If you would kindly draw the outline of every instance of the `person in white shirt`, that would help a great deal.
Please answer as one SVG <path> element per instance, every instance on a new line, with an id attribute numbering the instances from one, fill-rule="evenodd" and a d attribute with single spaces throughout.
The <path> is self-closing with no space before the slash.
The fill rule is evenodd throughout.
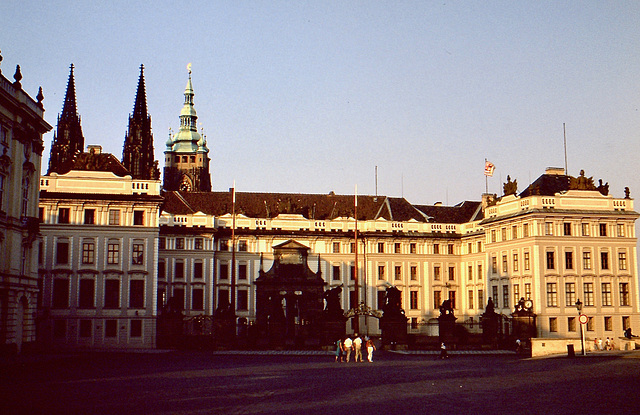
<path id="1" fill-rule="evenodd" d="M 358 335 L 356 332 L 355 336 L 356 336 L 354 340 L 353 341 L 353 345 L 355 349 L 355 359 L 354 357 L 355 362 L 359 362 L 357 361 L 363 362 L 362 349 L 362 340 Z"/>
<path id="2" fill-rule="evenodd" d="M 343 343 L 346 354 L 346 362 L 348 362 L 350 361 L 350 357 L 353 345 L 353 342 L 351 338 L 347 336 Z"/>

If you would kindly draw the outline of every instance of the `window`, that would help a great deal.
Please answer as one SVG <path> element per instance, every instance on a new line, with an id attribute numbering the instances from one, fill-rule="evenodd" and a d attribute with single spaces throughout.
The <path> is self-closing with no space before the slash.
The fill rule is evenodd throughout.
<path id="1" fill-rule="evenodd" d="M 239 264 L 238 269 L 238 271 L 239 279 L 244 280 L 246 280 L 248 275 L 248 268 L 247 264 L 243 263 L 244 264 Z"/>
<path id="2" fill-rule="evenodd" d="M 4 174 L 0 174 L 0 210 L 2 210 L 3 204 L 4 185 L 5 180 L 5 176 Z"/>
<path id="3" fill-rule="evenodd" d="M 510 307 L 509 292 L 509 286 L 505 285 L 503 287 L 502 285 L 503 295 L 503 304 L 504 308 L 506 308 Z"/>
<path id="4" fill-rule="evenodd" d="M 69 308 L 69 279 L 64 279 L 57 278 L 53 280 L 53 291 L 52 306 L 54 309 Z"/>
<path id="5" fill-rule="evenodd" d="M 567 327 L 569 332 L 575 332 L 576 330 L 576 321 L 575 317 L 568 317 L 567 322 Z"/>
<path id="6" fill-rule="evenodd" d="M 550 307 L 556 307 L 558 306 L 557 301 L 557 283 L 548 283 L 546 284 L 547 288 L 547 306 Z"/>
<path id="7" fill-rule="evenodd" d="M 547 252 L 546 255 L 546 265 L 547 269 L 555 269 L 555 259 L 554 252 Z"/>
<path id="8" fill-rule="evenodd" d="M 618 269 L 621 270 L 627 270 L 626 252 L 619 252 L 618 261 Z"/>
<path id="9" fill-rule="evenodd" d="M 601 283 L 602 295 L 602 306 L 612 306 L 612 298 L 611 287 L 611 283 L 607 282 L 603 282 L 605 283 Z"/>
<path id="10" fill-rule="evenodd" d="M 617 236 L 620 237 L 624 237 L 625 235 L 625 225 L 623 224 L 617 224 Z"/>
<path id="11" fill-rule="evenodd" d="M 228 251 L 229 249 L 229 241 L 227 240 L 221 240 L 220 242 L 220 246 L 219 250 L 222 251 Z"/>
<path id="12" fill-rule="evenodd" d="M 385 266 L 383 265 L 378 265 L 378 279 L 380 280 L 384 280 L 385 278 Z"/>
<path id="13" fill-rule="evenodd" d="M 137 226 L 141 226 L 144 225 L 144 211 L 142 210 L 134 210 L 134 219 L 133 224 Z"/>
<path id="14" fill-rule="evenodd" d="M 525 283 L 524 286 L 524 293 L 525 299 L 531 299 L 531 283 Z"/>
<path id="15" fill-rule="evenodd" d="M 583 251 L 583 269 L 586 270 L 590 270 L 591 268 L 591 254 L 589 251 L 585 251 L 584 253 Z"/>
<path id="16" fill-rule="evenodd" d="M 573 252 L 569 251 L 568 251 L 566 252 L 565 253 L 565 269 L 569 270 L 573 269 Z"/>
<path id="17" fill-rule="evenodd" d="M 248 310 L 248 290 L 238 290 L 237 293 L 237 310 L 242 310 L 240 311 Z"/>
<path id="18" fill-rule="evenodd" d="M 109 212 L 109 225 L 120 225 L 120 210 L 114 209 L 110 209 Z"/>
<path id="19" fill-rule="evenodd" d="M 571 224 L 569 223 L 565 223 L 563 224 L 564 234 L 566 236 L 571 236 Z"/>
<path id="20" fill-rule="evenodd" d="M 571 282 L 569 283 L 565 283 L 565 305 L 568 307 L 574 306 L 576 302 L 576 291 L 575 283 Z"/>
<path id="21" fill-rule="evenodd" d="M 513 226 L 512 227 L 512 239 L 517 239 L 518 235 L 518 229 L 516 225 L 515 225 Z"/>
<path id="22" fill-rule="evenodd" d="M 455 280 L 455 267 L 450 267 L 448 268 L 449 272 L 449 280 L 451 281 Z"/>
<path id="23" fill-rule="evenodd" d="M 105 279 L 104 306 L 105 309 L 116 309 L 120 307 L 120 280 L 116 279 Z"/>
<path id="24" fill-rule="evenodd" d="M 585 282 L 583 285 L 584 295 L 584 306 L 594 306 L 594 287 L 593 283 L 589 282 Z"/>
<path id="25" fill-rule="evenodd" d="M 82 263 L 85 264 L 93 264 L 95 260 L 95 245 L 93 241 L 89 242 L 83 242 L 82 247 Z"/>
<path id="26" fill-rule="evenodd" d="M 439 281 L 441 279 L 440 266 L 434 266 L 434 280 Z"/>
<path id="27" fill-rule="evenodd" d="M 399 254 L 401 253 L 401 244 L 399 243 L 394 243 L 394 253 Z"/>
<path id="28" fill-rule="evenodd" d="M 377 291 L 377 307 L 379 310 L 383 308 L 385 303 L 386 293 L 385 291 Z"/>
<path id="29" fill-rule="evenodd" d="M 144 308 L 144 290 L 145 280 L 130 280 L 129 304 L 129 308 L 137 308 L 139 309 Z"/>
<path id="30" fill-rule="evenodd" d="M 609 268 L 608 256 L 608 252 L 601 252 L 601 269 L 606 270 L 610 269 Z"/>
<path id="31" fill-rule="evenodd" d="M 134 243 L 132 246 L 132 265 L 142 265 L 144 261 L 144 245 L 141 243 Z"/>
<path id="32" fill-rule="evenodd" d="M 194 262 L 193 277 L 195 279 L 202 279 L 203 277 L 203 262 L 199 261 L 195 261 L 197 262 Z M 246 278 L 246 265 L 240 265 L 240 277 L 242 280 L 242 270 L 244 266 L 245 273 L 244 278 Z"/>
<path id="33" fill-rule="evenodd" d="M 515 302 L 517 302 L 521 297 L 520 298 L 520 293 L 519 284 L 514 284 L 513 287 L 513 297 Z"/>
<path id="34" fill-rule="evenodd" d="M 529 227 L 528 223 L 524 223 L 523 226 L 523 237 L 529 237 Z"/>
<path id="35" fill-rule="evenodd" d="M 350 309 L 354 309 L 358 304 L 357 294 L 355 290 L 350 290 L 349 293 L 349 307 Z"/>
<path id="36" fill-rule="evenodd" d="M 469 309 L 473 309 L 473 301 L 474 297 L 473 294 L 473 290 L 469 290 L 468 293 L 468 307 Z"/>
<path id="37" fill-rule="evenodd" d="M 451 307 L 455 309 L 456 307 L 456 292 L 455 290 L 451 290 L 450 292 L 449 290 L 448 296 L 451 303 Z"/>
<path id="38" fill-rule="evenodd" d="M 70 208 L 59 208 L 58 211 L 58 223 L 61 224 L 69 224 L 70 222 Z"/>
<path id="39" fill-rule="evenodd" d="M 624 331 L 630 327 L 630 317 L 628 316 L 622 316 L 622 325 Z"/>
<path id="40" fill-rule="evenodd" d="M 626 283 L 619 283 L 620 299 L 620 306 L 628 306 L 630 305 L 629 288 L 629 283 L 624 282 Z"/>
<path id="41" fill-rule="evenodd" d="M 607 236 L 607 225 L 605 224 L 599 224 L 599 233 L 601 237 Z"/>
<path id="42" fill-rule="evenodd" d="M 204 289 L 202 288 L 194 288 L 192 291 L 192 307 L 190 307 L 194 310 L 200 311 L 204 310 Z"/>
<path id="43" fill-rule="evenodd" d="M 65 241 L 58 241 L 56 245 L 56 263 L 61 265 L 65 265 L 69 263 L 69 242 Z"/>
<path id="44" fill-rule="evenodd" d="M 120 247 L 119 242 L 108 242 L 107 249 L 107 264 L 119 264 L 120 251 Z"/>
<path id="45" fill-rule="evenodd" d="M 524 267 L 525 271 L 529 271 L 530 269 L 530 254 L 529 252 L 525 252 L 524 255 Z"/>
<path id="46" fill-rule="evenodd" d="M 515 253 L 513 255 L 513 271 L 516 272 L 518 271 L 518 255 L 519 254 Z"/>
<path id="47" fill-rule="evenodd" d="M 473 265 L 468 265 L 468 280 L 471 281 L 473 280 Z"/>
<path id="48" fill-rule="evenodd" d="M 130 337 L 135 338 L 142 337 L 142 320 L 136 319 L 130 321 Z"/>
<path id="49" fill-rule="evenodd" d="M 434 303 L 433 308 L 438 310 L 441 305 L 442 304 L 441 291 L 437 290 L 435 291 L 433 291 L 434 297 Z"/>
<path id="50" fill-rule="evenodd" d="M 379 253 L 384 253 L 384 244 L 383 242 L 379 242 L 377 245 L 378 254 Z"/>
<path id="51" fill-rule="evenodd" d="M 229 295 L 229 291 L 226 289 L 220 289 L 218 292 L 218 304 L 221 305 L 226 305 L 230 304 Z M 174 298 L 175 296 L 175 289 L 174 291 Z"/>
<path id="52" fill-rule="evenodd" d="M 118 324 L 117 320 L 113 319 L 108 319 L 110 320 L 105 320 L 104 324 L 105 326 L 105 333 L 104 331 L 105 338 L 112 338 L 117 337 L 117 330 Z"/>
<path id="53" fill-rule="evenodd" d="M 350 244 L 350 253 L 355 253 L 355 244 L 356 243 L 352 242 Z"/>
<path id="54" fill-rule="evenodd" d="M 78 307 L 82 309 L 89 309 L 95 307 L 94 299 L 95 295 L 95 280 L 91 279 L 84 278 L 79 280 L 79 290 Z"/>
<path id="55" fill-rule="evenodd" d="M 589 230 L 590 228 L 588 223 L 583 223 L 581 224 L 582 232 L 582 236 L 589 236 L 590 234 Z"/>
<path id="56" fill-rule="evenodd" d="M 483 308 L 484 306 L 484 293 L 482 289 L 479 289 L 478 292 L 478 308 Z"/>
<path id="57" fill-rule="evenodd" d="M 434 247 L 434 254 L 439 254 L 439 244 L 434 244 L 433 249 Z"/>
<path id="58" fill-rule="evenodd" d="M 483 242 L 479 241 L 477 243 L 477 252 L 482 252 L 482 243 Z"/>
<path id="59" fill-rule="evenodd" d="M 501 231 L 501 241 L 506 241 L 507 239 L 507 230 L 506 228 L 502 228 Z"/>
<path id="60" fill-rule="evenodd" d="M 411 266 L 410 269 L 410 278 L 412 281 L 416 281 L 417 279 L 417 266 Z"/>
<path id="61" fill-rule="evenodd" d="M 419 309 L 418 304 L 418 291 L 410 291 L 410 309 L 415 310 Z"/>
<path id="62" fill-rule="evenodd" d="M 176 238 L 175 243 L 175 249 L 176 249 L 180 250 L 185 249 L 185 239 L 183 238 Z"/>
<path id="63" fill-rule="evenodd" d="M 412 254 L 416 254 L 417 250 L 417 244 L 415 243 L 410 243 L 410 253 Z"/>
<path id="64" fill-rule="evenodd" d="M 492 256 L 492 273 L 495 274 L 497 273 L 497 258 L 496 256 Z"/>
<path id="65" fill-rule="evenodd" d="M 553 223 L 549 222 L 546 222 L 545 225 L 545 235 L 549 235 L 547 236 L 553 235 Z"/>
<path id="66" fill-rule="evenodd" d="M 92 328 L 93 330 L 92 320 L 84 319 L 80 320 L 79 331 L 79 336 L 82 338 L 88 338 L 92 336 Z"/>
<path id="67" fill-rule="evenodd" d="M 502 256 L 502 271 L 503 273 L 507 273 L 508 271 L 508 261 L 507 256 L 506 254 Z"/>
<path id="68" fill-rule="evenodd" d="M 394 268 L 394 273 L 396 281 L 397 280 L 401 280 L 402 278 L 402 268 L 400 265 L 396 265 Z"/>
<path id="69" fill-rule="evenodd" d="M 248 249 L 247 241 L 242 240 L 238 242 L 238 251 L 242 252 L 246 252 Z"/>
<path id="70" fill-rule="evenodd" d="M 449 244 L 448 247 L 448 254 L 453 255 L 454 253 L 454 246 L 453 244 Z"/>
<path id="71" fill-rule="evenodd" d="M 332 268 L 333 280 L 339 280 L 341 279 L 340 270 L 340 266 L 338 265 L 334 265 Z"/>
<path id="72" fill-rule="evenodd" d="M 478 267 L 478 280 L 482 280 L 483 275 L 482 272 L 482 264 L 478 264 L 477 269 Z"/>
<path id="73" fill-rule="evenodd" d="M 609 316 L 605 316 L 604 319 L 604 327 L 605 331 L 612 331 L 612 318 Z"/>
<path id="74" fill-rule="evenodd" d="M 495 230 L 491 230 L 491 243 L 496 242 L 496 232 Z"/>
<path id="75" fill-rule="evenodd" d="M 95 209 L 85 209 L 84 212 L 84 224 L 88 224 L 90 225 L 95 224 Z"/>
<path id="76" fill-rule="evenodd" d="M 594 331 L 594 319 L 591 317 L 589 317 L 587 322 L 586 327 L 587 331 Z"/>
<path id="77" fill-rule="evenodd" d="M 496 286 L 492 286 L 492 298 L 494 301 L 495 307 L 498 308 L 499 308 L 498 297 L 498 287 Z"/>
<path id="78" fill-rule="evenodd" d="M 195 238 L 194 247 L 195 250 L 203 250 L 203 238 Z"/>
<path id="79" fill-rule="evenodd" d="M 160 237 L 159 240 L 159 249 L 164 250 L 162 249 L 166 249 L 166 238 L 162 237 Z"/>
<path id="80" fill-rule="evenodd" d="M 552 332 L 557 332 L 557 318 L 555 317 L 550 317 L 549 320 L 549 331 Z"/>
<path id="81" fill-rule="evenodd" d="M 185 267 L 184 260 L 176 260 L 174 267 L 174 278 L 177 279 L 183 279 L 185 276 Z"/>
<path id="82" fill-rule="evenodd" d="M 163 279 L 166 278 L 166 264 L 165 260 L 159 260 L 158 263 L 157 271 L 158 277 L 159 279 Z"/>
<path id="83" fill-rule="evenodd" d="M 354 265 L 350 265 L 350 278 L 353 282 L 356 278 L 356 270 Z"/>

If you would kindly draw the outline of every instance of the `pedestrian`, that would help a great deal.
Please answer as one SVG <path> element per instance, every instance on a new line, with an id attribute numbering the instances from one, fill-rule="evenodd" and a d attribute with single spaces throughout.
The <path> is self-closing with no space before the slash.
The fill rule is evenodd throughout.
<path id="1" fill-rule="evenodd" d="M 602 338 L 599 338 L 598 341 L 598 350 L 602 351 L 603 349 L 603 342 Z"/>
<path id="2" fill-rule="evenodd" d="M 516 353 L 519 354 L 521 353 L 522 349 L 521 350 L 522 345 L 521 344 L 521 340 L 518 338 L 516 341 Z"/>
<path id="3" fill-rule="evenodd" d="M 352 339 L 348 336 L 344 340 L 343 344 L 344 350 L 346 354 L 346 362 L 348 363 L 350 360 L 351 353 L 353 345 L 353 343 Z"/>
<path id="4" fill-rule="evenodd" d="M 336 342 L 336 352 L 335 361 L 338 362 L 342 362 L 344 361 L 344 357 L 343 342 L 341 338 L 339 338 Z"/>
<path id="5" fill-rule="evenodd" d="M 353 345 L 355 350 L 355 354 L 354 361 L 359 362 L 357 361 L 363 362 L 362 349 L 362 339 L 358 336 L 357 332 L 355 335 L 355 339 L 353 341 Z"/>
<path id="6" fill-rule="evenodd" d="M 598 338 L 596 338 L 598 337 L 594 338 L 594 347 L 593 345 L 594 349 L 593 349 L 594 351 L 598 350 Z"/>
<path id="7" fill-rule="evenodd" d="M 373 362 L 373 353 L 376 348 L 375 347 L 373 340 L 369 338 L 367 338 L 366 343 L 368 359 L 369 362 Z"/>
<path id="8" fill-rule="evenodd" d="M 449 355 L 448 357 L 446 346 L 444 342 L 442 342 L 440 348 L 440 359 L 448 359 Z"/>
<path id="9" fill-rule="evenodd" d="M 607 337 L 605 343 L 606 349 L 607 351 L 611 350 L 611 341 L 609 337 Z"/>

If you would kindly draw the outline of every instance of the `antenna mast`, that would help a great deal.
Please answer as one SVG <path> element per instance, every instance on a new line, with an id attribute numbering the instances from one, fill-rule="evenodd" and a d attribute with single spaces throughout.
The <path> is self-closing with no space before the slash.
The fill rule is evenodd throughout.
<path id="1" fill-rule="evenodd" d="M 568 173 L 567 156 L 567 151 L 566 132 L 566 128 L 565 123 L 563 123 L 564 141 L 564 149 L 565 167 L 565 175 L 569 174 Z"/>

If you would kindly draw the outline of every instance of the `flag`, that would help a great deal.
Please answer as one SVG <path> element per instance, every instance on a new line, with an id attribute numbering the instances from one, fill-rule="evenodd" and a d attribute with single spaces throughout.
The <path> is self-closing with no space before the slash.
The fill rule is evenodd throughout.
<path id="1" fill-rule="evenodd" d="M 489 161 L 487 160 L 485 160 L 485 166 L 484 175 L 487 176 L 493 176 L 493 173 L 495 169 L 495 165 Z"/>

